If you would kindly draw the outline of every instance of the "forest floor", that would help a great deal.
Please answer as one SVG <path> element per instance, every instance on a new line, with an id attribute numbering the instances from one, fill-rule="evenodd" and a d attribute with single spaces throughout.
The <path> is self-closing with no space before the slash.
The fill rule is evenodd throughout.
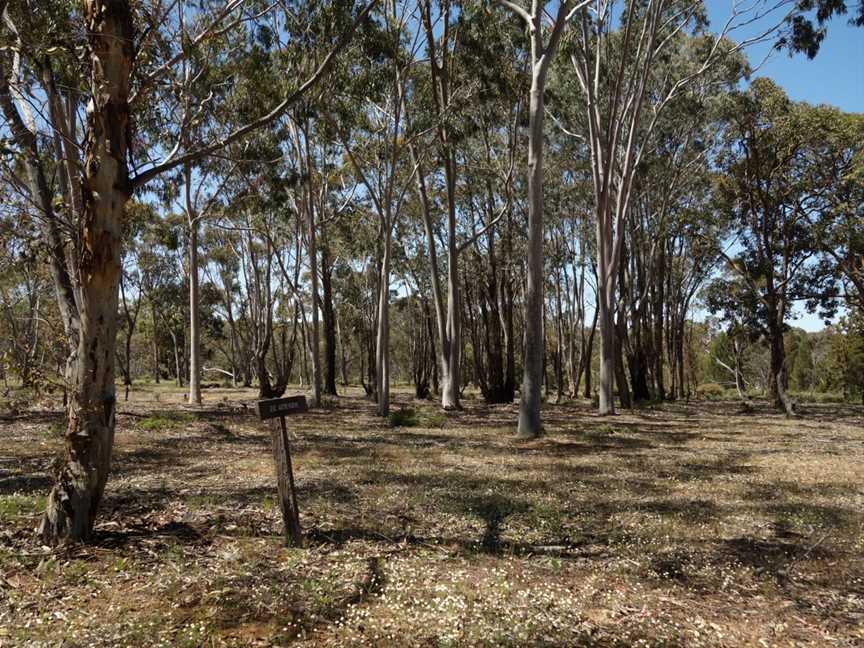
<path id="1" fill-rule="evenodd" d="M 120 402 L 114 465 L 92 544 L 53 549 L 39 545 L 32 534 L 47 493 L 62 417 L 57 405 L 0 414 L 0 646 L 591 646 L 864 646 L 864 409 L 834 405 L 803 407 L 803 417 L 789 421 L 762 406 L 743 414 L 735 403 L 667 404 L 600 419 L 586 402 L 544 406 L 545 437 L 521 443 L 512 439 L 517 406 L 490 406 L 468 399 L 462 412 L 446 414 L 397 390 L 395 409 L 414 409 L 400 417 L 408 426 L 390 427 L 354 389 L 320 409 L 289 419 L 306 548 L 284 547 L 267 428 L 252 414 L 253 391 L 210 389 L 201 410 L 183 405 L 180 390 L 162 387 L 134 390 L 130 402 Z"/>

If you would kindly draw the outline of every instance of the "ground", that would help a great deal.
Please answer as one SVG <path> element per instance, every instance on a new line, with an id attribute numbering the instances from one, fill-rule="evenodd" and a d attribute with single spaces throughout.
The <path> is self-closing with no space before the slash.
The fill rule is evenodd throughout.
<path id="1" fill-rule="evenodd" d="M 744 413 L 736 403 L 668 404 L 601 419 L 587 402 L 545 406 L 546 436 L 530 443 L 513 440 L 516 406 L 488 406 L 469 398 L 463 412 L 445 414 L 399 390 L 391 422 L 375 418 L 372 405 L 355 390 L 289 422 L 306 548 L 284 547 L 267 428 L 254 417 L 252 391 L 209 389 L 200 411 L 183 404 L 180 390 L 152 387 L 134 390 L 129 402 L 120 402 L 114 466 L 92 544 L 54 549 L 40 546 L 32 534 L 50 484 L 50 462 L 58 450 L 61 413 L 56 404 L 32 402 L 0 417 L 0 646 L 271 646 L 864 646 L 864 409 L 834 405 L 804 407 L 802 418 L 785 419 L 762 405 Z"/>

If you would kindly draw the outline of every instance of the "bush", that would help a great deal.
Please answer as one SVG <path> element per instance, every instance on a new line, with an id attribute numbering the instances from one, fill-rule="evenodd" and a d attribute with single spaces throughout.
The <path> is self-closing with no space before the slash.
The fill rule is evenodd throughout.
<path id="1" fill-rule="evenodd" d="M 841 392 L 807 392 L 795 391 L 788 394 L 798 402 L 822 404 L 844 404 L 847 400 Z M 858 402 L 857 398 L 851 402 Z"/>
<path id="2" fill-rule="evenodd" d="M 725 396 L 726 390 L 720 385 L 716 383 L 705 383 L 698 386 L 696 390 L 697 395 L 700 399 L 711 400 L 722 400 Z"/>
<path id="3" fill-rule="evenodd" d="M 414 427 L 419 424 L 416 411 L 410 408 L 404 408 L 397 410 L 391 411 L 388 417 L 389 425 L 392 427 Z"/>
<path id="4" fill-rule="evenodd" d="M 443 428 L 447 421 L 447 416 L 442 412 L 435 412 L 424 414 L 423 419 L 423 424 L 425 427 L 436 428 Z"/>
<path id="5" fill-rule="evenodd" d="M 388 422 L 391 427 L 416 427 L 443 428 L 447 421 L 446 415 L 442 412 L 426 412 L 409 408 L 401 408 L 390 412 L 388 416 Z"/>

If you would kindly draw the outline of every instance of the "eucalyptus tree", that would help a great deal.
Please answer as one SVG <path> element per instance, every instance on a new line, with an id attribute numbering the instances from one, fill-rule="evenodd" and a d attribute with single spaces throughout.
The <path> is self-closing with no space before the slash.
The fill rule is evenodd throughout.
<path id="1" fill-rule="evenodd" d="M 482 97 L 483 105 L 479 112 L 487 111 L 487 104 L 495 99 L 489 91 L 490 78 L 498 74 L 494 50 L 496 46 L 507 48 L 507 35 L 502 21 L 486 15 L 479 3 L 464 3 L 457 5 L 449 0 L 418 0 L 419 24 L 425 46 L 423 61 L 428 67 L 418 65 L 417 97 L 426 99 L 412 102 L 407 114 L 414 131 L 432 132 L 436 161 L 423 162 L 418 154 L 419 142 L 409 146 L 412 162 L 417 167 L 416 190 L 425 233 L 438 342 L 437 351 L 442 386 L 441 401 L 443 409 L 459 409 L 461 388 L 460 372 L 462 347 L 459 261 L 461 256 L 480 236 L 489 235 L 504 215 L 503 211 L 489 219 L 479 231 L 464 232 L 464 213 L 460 213 L 460 204 L 465 202 L 459 194 L 475 172 L 464 159 L 466 140 L 476 127 L 477 100 Z M 437 195 L 443 195 L 444 227 L 439 228 Z M 440 266 L 438 249 L 439 239 L 444 250 L 444 272 Z M 442 287 L 446 271 L 446 295 Z M 482 26 L 483 37 L 478 36 Z"/>
<path id="2" fill-rule="evenodd" d="M 375 397 L 376 356 L 375 341 L 377 326 L 378 282 L 380 278 L 380 220 L 368 200 L 356 198 L 347 212 L 333 223 L 329 231 L 329 244 L 340 260 L 335 269 L 334 298 L 337 304 L 343 379 L 346 384 L 350 368 L 357 367 L 359 381 L 368 397 Z"/>
<path id="3" fill-rule="evenodd" d="M 431 96 L 433 127 L 436 134 L 438 158 L 443 171 L 446 207 L 446 240 L 447 294 L 446 306 L 443 298 L 436 241 L 426 178 L 414 144 L 409 146 L 412 162 L 419 168 L 416 174 L 417 190 L 421 203 L 421 212 L 426 232 L 432 289 L 437 325 L 439 360 L 442 381 L 441 404 L 444 409 L 459 409 L 461 348 L 458 257 L 460 252 L 457 237 L 457 171 L 453 117 L 460 92 L 459 79 L 453 77 L 458 69 L 453 65 L 454 33 L 457 27 L 451 18 L 451 0 L 439 0 L 433 20 L 433 0 L 418 0 L 419 18 L 425 38 Z"/>
<path id="4" fill-rule="evenodd" d="M 285 153 L 296 179 L 291 193 L 295 212 L 303 221 L 302 231 L 307 251 L 306 257 L 309 272 L 311 329 L 309 337 L 309 353 L 312 372 L 312 402 L 320 403 L 322 391 L 336 396 L 336 326 L 332 297 L 332 260 L 327 231 L 328 225 L 350 205 L 353 193 L 344 180 L 352 174 L 343 173 L 338 140 L 330 126 L 335 114 L 339 115 L 340 101 L 332 106 L 330 88 L 319 87 L 295 105 L 288 115 L 288 135 L 285 139 Z M 290 32 L 306 46 L 301 50 L 295 47 L 281 47 L 280 56 L 291 61 L 291 67 L 305 74 L 312 73 L 349 25 L 351 15 L 345 13 L 338 3 L 320 6 L 315 3 L 300 3 L 290 11 Z M 352 57 L 345 57 L 344 63 L 337 66 L 333 73 L 334 85 L 350 81 L 346 71 L 357 65 Z M 358 40 L 366 43 L 377 30 L 372 20 L 364 26 Z M 322 372 L 321 357 L 321 329 L 323 319 L 324 365 Z M 352 52 L 357 52 L 356 40 Z"/>
<path id="5" fill-rule="evenodd" d="M 132 201 L 127 207 L 127 217 L 124 226 L 124 239 L 126 243 L 121 264 L 120 291 L 120 301 L 121 311 L 117 316 L 122 319 L 124 326 L 123 334 L 124 342 L 122 352 L 118 350 L 117 355 L 125 389 L 124 400 L 128 400 L 129 392 L 132 382 L 132 340 L 145 299 L 141 286 L 143 276 L 140 262 L 142 228 L 147 221 L 154 218 L 152 208 L 148 205 Z"/>
<path id="6" fill-rule="evenodd" d="M 206 231 L 202 243 L 203 252 L 208 261 L 204 267 L 204 275 L 219 292 L 219 301 L 214 307 L 217 316 L 225 322 L 228 328 L 227 347 L 217 345 L 217 349 L 222 353 L 229 369 L 223 369 L 222 373 L 229 374 L 234 387 L 242 380 L 247 386 L 251 386 L 251 374 L 245 370 L 241 357 L 248 354 L 245 333 L 242 326 L 242 322 L 237 320 L 240 315 L 238 302 L 242 297 L 238 280 L 239 272 L 239 262 L 230 240 L 232 233 L 225 231 L 217 226 Z"/>
<path id="7" fill-rule="evenodd" d="M 684 328 L 694 298 L 715 268 L 719 258 L 715 242 L 724 236 L 728 221 L 713 208 L 712 184 L 714 162 L 720 146 L 720 135 L 725 125 L 718 108 L 738 81 L 741 61 L 730 60 L 728 65 L 717 67 L 704 77 L 698 87 L 673 99 L 663 113 L 646 142 L 640 167 L 635 175 L 630 208 L 626 220 L 626 242 L 619 274 L 619 302 L 629 318 L 626 336 L 619 339 L 616 355 L 625 350 L 634 400 L 667 397 L 664 345 L 673 361 L 673 378 L 677 375 L 676 386 L 680 384 Z"/>
<path id="8" fill-rule="evenodd" d="M 719 160 L 722 175 L 716 191 L 718 205 L 732 216 L 735 226 L 728 252 L 723 252 L 728 272 L 741 286 L 743 292 L 752 303 L 750 325 L 765 337 L 770 350 L 769 398 L 789 416 L 794 413 L 792 400 L 787 396 L 788 370 L 783 332 L 795 303 L 804 300 L 823 300 L 831 294 L 821 294 L 823 286 L 818 275 L 810 271 L 819 249 L 811 223 L 827 206 L 826 195 L 834 188 L 832 175 L 823 173 L 823 153 L 839 118 L 835 110 L 793 103 L 778 86 L 768 79 L 760 78 L 752 83 L 750 89 L 731 96 L 726 108 L 729 125 L 724 134 L 730 147 Z"/>
<path id="9" fill-rule="evenodd" d="M 481 4 L 465 5 L 460 13 L 452 67 L 460 71 L 462 94 L 449 119 L 459 126 L 453 129 L 459 173 L 457 204 L 460 221 L 457 260 L 469 253 L 476 258 L 470 261 L 483 280 L 470 275 L 483 330 L 481 347 L 474 346 L 473 350 L 482 369 L 484 399 L 490 403 L 508 403 L 514 399 L 516 366 L 514 323 L 515 295 L 519 251 L 522 244 L 522 231 L 514 222 L 514 217 L 524 205 L 524 183 L 520 186 L 517 171 L 520 138 L 526 115 L 524 100 L 530 81 L 525 67 L 528 42 L 519 31 L 513 29 L 513 17 L 504 12 L 487 12 Z M 500 66 L 502 56 L 514 62 L 512 66 Z"/>
<path id="10" fill-rule="evenodd" d="M 784 29 L 778 41 L 779 47 L 787 47 L 792 52 L 803 52 L 811 59 L 815 58 L 827 33 L 828 23 L 843 16 L 849 15 L 848 24 L 859 27 L 864 27 L 864 0 L 795 0 L 795 11 L 787 19 L 787 29 Z"/>
<path id="11" fill-rule="evenodd" d="M 858 308 L 852 310 L 845 316 L 840 318 L 836 330 L 831 342 L 830 359 L 835 375 L 846 398 L 850 399 L 855 392 L 859 392 L 862 404 L 864 404 L 864 316 Z"/>
<path id="12" fill-rule="evenodd" d="M 499 4 L 511 11 L 523 22 L 529 36 L 531 81 L 528 104 L 528 221 L 527 272 L 525 292 L 525 346 L 521 395 L 517 436 L 521 438 L 534 438 L 542 433 L 540 410 L 542 398 L 544 345 L 543 336 L 544 302 L 543 294 L 544 274 L 543 252 L 544 240 L 543 209 L 543 161 L 544 133 L 543 128 L 545 113 L 544 92 L 549 69 L 568 22 L 576 12 L 585 8 L 591 0 L 566 0 L 559 2 L 551 23 L 547 21 L 546 3 L 539 0 L 532 0 L 530 10 L 511 0 L 497 0 Z"/>
<path id="13" fill-rule="evenodd" d="M 34 230 L 21 226 L 17 218 L 7 220 L 4 214 L 0 219 L 0 335 L 5 343 L 0 355 L 0 374 L 7 385 L 10 378 L 17 378 L 22 386 L 33 389 L 37 394 L 51 385 L 50 373 L 55 357 L 59 359 L 58 366 L 62 364 L 62 335 L 57 318 L 52 316 L 50 305 L 52 284 L 39 258 Z"/>
<path id="14" fill-rule="evenodd" d="M 318 112 L 328 110 L 323 97 L 317 97 L 314 102 L 305 102 L 294 111 L 289 119 L 290 137 L 289 155 L 298 180 L 292 190 L 294 210 L 304 218 L 303 234 L 306 241 L 310 283 L 312 320 L 311 357 L 313 369 L 313 401 L 320 402 L 321 392 L 336 396 L 336 372 L 337 335 L 333 296 L 333 272 L 335 260 L 331 240 L 331 231 L 335 222 L 353 208 L 358 183 L 350 181 L 354 173 L 342 158 L 342 148 L 332 140 L 332 131 L 327 124 L 328 117 L 318 117 Z M 324 366 L 322 372 L 320 354 L 319 311 L 323 320 Z"/>
<path id="15" fill-rule="evenodd" d="M 161 215 L 143 206 L 135 205 L 150 211 L 150 217 L 146 219 L 146 227 L 141 228 L 141 240 L 137 250 L 136 264 L 138 272 L 137 288 L 150 307 L 153 360 L 155 376 L 159 376 L 161 372 L 163 347 L 160 342 L 169 337 L 173 359 L 163 364 L 174 366 L 170 374 L 174 376 L 177 386 L 183 386 L 186 360 L 185 348 L 187 339 L 186 328 L 188 321 L 188 299 L 183 299 L 184 289 L 189 294 L 183 280 L 185 276 L 182 219 L 171 213 Z"/>
<path id="16" fill-rule="evenodd" d="M 411 164 L 409 149 L 417 135 L 410 132 L 405 106 L 410 102 L 413 85 L 412 75 L 420 47 L 420 32 L 411 28 L 416 22 L 417 4 L 392 0 L 381 4 L 379 30 L 356 45 L 364 48 L 367 66 L 357 71 L 352 83 L 347 86 L 348 105 L 343 107 L 340 115 L 348 118 L 334 128 L 356 177 L 379 220 L 380 255 L 377 291 L 375 361 L 375 393 L 378 415 L 388 416 L 390 401 L 390 332 L 389 311 L 393 254 L 393 237 L 402 206 L 418 169 L 417 163 Z"/>

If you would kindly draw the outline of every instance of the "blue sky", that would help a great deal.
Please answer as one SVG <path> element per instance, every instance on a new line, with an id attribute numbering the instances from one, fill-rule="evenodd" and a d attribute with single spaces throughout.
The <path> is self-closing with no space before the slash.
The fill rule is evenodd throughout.
<path id="1" fill-rule="evenodd" d="M 784 87 L 792 99 L 805 101 L 816 104 L 826 103 L 849 112 L 864 112 L 864 28 L 848 26 L 848 16 L 841 16 L 833 19 L 828 26 L 828 33 L 816 58 L 811 60 L 801 53 L 790 57 L 786 51 L 772 53 L 769 59 L 757 72 L 757 76 L 768 76 Z M 720 29 L 729 15 L 731 0 L 708 0 L 712 31 Z M 763 59 L 769 48 L 766 43 L 748 48 L 748 56 L 754 65 Z M 764 20 L 759 24 L 767 26 L 768 21 Z"/>
<path id="2" fill-rule="evenodd" d="M 771 77 L 785 88 L 792 99 L 814 103 L 827 103 L 848 112 L 864 112 L 864 28 L 850 27 L 845 16 L 833 20 L 828 29 L 828 33 L 816 58 L 810 61 L 803 53 L 792 57 L 782 52 L 775 53 L 760 71 L 758 75 Z"/>

